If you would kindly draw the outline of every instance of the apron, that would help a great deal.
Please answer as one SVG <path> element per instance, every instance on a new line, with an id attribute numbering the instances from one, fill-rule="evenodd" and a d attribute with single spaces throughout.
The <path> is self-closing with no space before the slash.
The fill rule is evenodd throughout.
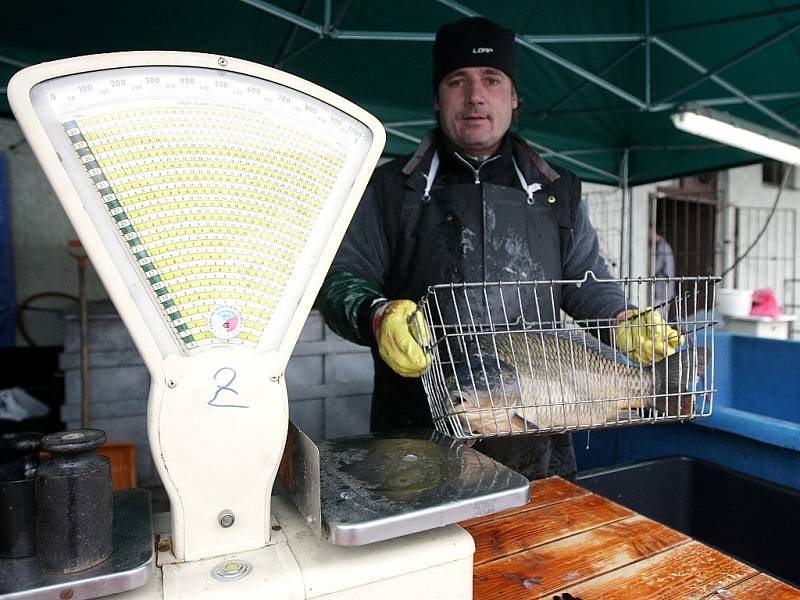
<path id="1" fill-rule="evenodd" d="M 394 271 L 389 278 L 389 297 L 419 300 L 431 284 L 450 283 L 538 281 L 562 278 L 559 228 L 553 211 L 547 204 L 547 190 L 536 193 L 540 185 L 528 185 L 516 169 L 525 189 L 486 183 L 460 184 L 435 188 L 428 186 L 423 194 L 413 186 L 405 191 L 401 210 L 399 238 L 394 251 Z M 561 301 L 560 290 L 544 286 L 523 286 L 525 293 L 518 297 L 515 286 L 503 287 L 504 303 L 497 287 L 456 288 L 456 294 L 439 296 L 437 321 L 477 330 L 488 327 L 501 328 L 523 317 L 526 322 L 550 323 L 558 318 Z M 557 474 L 568 477 L 574 476 L 574 454 L 568 434 L 549 436 L 511 436 L 477 441 L 475 448 L 532 479 Z M 421 387 L 420 381 L 388 376 L 393 374 L 378 358 L 375 368 L 383 367 L 376 390 L 380 401 L 373 403 L 373 427 L 379 429 L 387 423 L 413 425 L 418 418 L 431 419 L 423 391 L 421 405 L 410 402 L 410 387 Z M 427 180 L 435 178 L 436 155 Z M 414 416 L 408 423 L 402 423 L 402 414 Z M 395 396 L 394 401 L 384 402 L 388 395 Z"/>
<path id="2" fill-rule="evenodd" d="M 410 266 L 403 287 L 412 292 L 411 298 L 420 299 L 431 284 L 497 282 L 538 281 L 561 278 L 561 266 L 558 227 L 552 210 L 541 201 L 530 204 L 524 191 L 514 188 L 485 183 L 453 185 L 433 192 L 429 203 L 418 206 L 404 204 L 404 229 L 413 237 L 408 240 L 412 254 L 401 261 Z M 517 286 L 502 286 L 505 303 L 501 299 L 500 285 L 486 287 L 457 287 L 453 294 L 438 294 L 438 305 L 443 323 L 479 328 L 491 325 L 502 327 L 523 318 L 528 322 L 550 323 L 556 320 L 561 302 L 560 291 L 548 285 L 519 287 L 524 293 L 521 298 L 516 294 Z"/>

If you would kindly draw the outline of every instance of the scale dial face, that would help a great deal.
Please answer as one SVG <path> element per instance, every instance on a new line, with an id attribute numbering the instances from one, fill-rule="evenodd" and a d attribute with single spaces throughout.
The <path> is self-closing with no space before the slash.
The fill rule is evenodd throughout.
<path id="1" fill-rule="evenodd" d="M 210 68 L 182 66 L 135 66 L 60 76 L 34 85 L 30 98 L 88 214 L 120 271 L 138 307 L 158 323 L 161 351 L 187 353 L 216 345 L 237 345 L 264 351 L 276 349 L 296 308 L 335 222 L 372 145 L 373 133 L 367 125 L 328 103 L 289 86 L 245 74 Z"/>

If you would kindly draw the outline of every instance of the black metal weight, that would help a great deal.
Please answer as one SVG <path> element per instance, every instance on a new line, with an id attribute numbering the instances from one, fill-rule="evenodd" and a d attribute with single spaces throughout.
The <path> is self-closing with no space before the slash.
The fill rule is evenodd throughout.
<path id="1" fill-rule="evenodd" d="M 0 558 L 23 558 L 36 554 L 34 483 L 34 478 L 38 462 L 38 456 L 42 435 L 37 433 L 20 433 L 0 436 Z"/>
<path id="2" fill-rule="evenodd" d="M 51 459 L 42 463 L 37 470 L 35 482 L 37 517 L 37 553 L 43 570 L 52 573 L 71 573 L 81 571 L 96 565 L 108 558 L 112 552 L 112 490 L 110 462 L 108 458 L 97 455 L 95 451 L 106 439 L 106 434 L 100 430 L 84 429 L 46 435 L 42 441 L 42 449 L 50 453 Z"/>

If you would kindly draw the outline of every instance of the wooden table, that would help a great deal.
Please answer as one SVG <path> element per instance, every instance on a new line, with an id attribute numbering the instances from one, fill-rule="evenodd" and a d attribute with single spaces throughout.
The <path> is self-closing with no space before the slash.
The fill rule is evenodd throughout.
<path id="1" fill-rule="evenodd" d="M 532 482 L 532 500 L 525 506 L 461 523 L 475 540 L 474 575 L 474 600 L 552 599 L 554 595 L 568 593 L 583 600 L 707 599 L 726 600 L 800 600 L 800 591 L 676 531 L 557 477 Z"/>

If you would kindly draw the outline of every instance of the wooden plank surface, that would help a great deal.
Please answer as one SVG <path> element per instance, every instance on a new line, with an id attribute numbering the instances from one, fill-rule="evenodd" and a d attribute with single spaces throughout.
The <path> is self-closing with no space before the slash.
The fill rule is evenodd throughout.
<path id="1" fill-rule="evenodd" d="M 526 505 L 506 510 L 501 512 L 475 518 L 462 522 L 461 525 L 465 527 L 504 517 L 521 513 L 589 494 L 589 491 L 559 477 L 553 477 L 542 480 L 538 480 L 531 483 L 531 499 Z"/>
<path id="2" fill-rule="evenodd" d="M 563 502 L 559 502 L 534 510 L 506 516 L 465 527 L 475 540 L 476 548 L 474 559 L 476 565 L 498 559 L 520 551 L 632 516 L 634 512 L 595 494 L 588 494 Z"/>
<path id="3" fill-rule="evenodd" d="M 583 600 L 800 600 L 800 591 L 663 525 L 657 523 L 562 479 L 556 477 L 532 483 L 532 500 L 525 506 L 461 523 L 472 535 L 476 544 L 473 591 L 475 600 L 552 599 L 555 594 L 568 593 Z"/>
<path id="4" fill-rule="evenodd" d="M 547 597 L 573 583 L 582 582 L 646 558 L 689 540 L 686 535 L 638 515 L 594 529 L 530 548 L 503 558 L 475 566 L 473 573 L 473 587 L 475 600 L 531 598 Z M 587 595 L 588 599 L 607 599 L 602 593 Z M 626 600 L 639 599 L 636 594 L 627 596 Z"/>
<path id="5" fill-rule="evenodd" d="M 725 589 L 719 589 L 707 597 L 708 600 L 800 600 L 800 590 L 796 589 L 767 575 L 762 573 Z"/>
<path id="6" fill-rule="evenodd" d="M 552 477 L 542 480 L 538 480 L 531 483 L 532 496 L 527 508 L 531 509 L 535 509 L 581 496 L 591 492 L 577 485 L 567 481 L 559 477 Z"/>
<path id="7" fill-rule="evenodd" d="M 668 551 L 659 553 L 646 560 L 638 561 L 577 585 L 564 588 L 561 592 L 566 592 L 584 599 L 623 600 L 646 600 L 650 599 L 673 600 L 701 599 L 719 589 L 732 587 L 737 583 L 757 574 L 755 569 L 696 541 L 691 541 Z"/>

